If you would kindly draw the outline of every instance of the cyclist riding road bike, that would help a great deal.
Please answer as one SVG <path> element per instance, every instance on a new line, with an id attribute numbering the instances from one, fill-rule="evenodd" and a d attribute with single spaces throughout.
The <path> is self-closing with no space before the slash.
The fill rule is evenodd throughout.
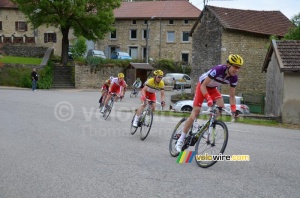
<path id="1" fill-rule="evenodd" d="M 142 103 L 141 106 L 137 109 L 133 124 L 134 127 L 138 127 L 138 123 L 142 112 L 146 106 L 146 99 L 148 98 L 149 100 L 156 101 L 156 94 L 159 90 L 161 94 L 161 104 L 163 108 L 165 105 L 165 101 L 164 103 L 165 98 L 164 93 L 164 83 L 162 80 L 163 75 L 163 71 L 159 70 L 155 70 L 154 73 L 154 77 L 147 80 L 144 87 L 141 91 L 141 99 Z M 156 105 L 154 102 L 152 106 L 152 111 L 154 111 L 156 106 Z"/>
<path id="2" fill-rule="evenodd" d="M 224 107 L 224 102 L 222 97 L 220 93 L 217 88 L 221 84 L 230 84 L 230 95 L 231 113 L 236 117 L 238 116 L 236 110 L 235 92 L 235 88 L 238 82 L 238 78 L 237 74 L 243 65 L 243 61 L 242 57 L 236 54 L 230 54 L 227 61 L 227 64 L 223 65 L 219 65 L 215 66 L 205 73 L 200 76 L 197 85 L 195 93 L 193 105 L 193 109 L 185 124 L 182 132 L 180 137 L 177 142 L 175 147 L 178 152 L 181 152 L 183 144 L 184 144 L 184 140 L 188 131 L 191 127 L 194 121 L 199 115 L 203 100 L 206 99 L 208 106 L 212 106 L 214 100 L 219 107 Z"/>
<path id="3" fill-rule="evenodd" d="M 111 93 L 115 93 L 121 97 L 123 93 L 123 90 L 126 84 L 126 82 L 124 80 L 124 74 L 119 72 L 118 77 L 112 79 L 111 81 L 111 85 L 110 85 L 108 94 L 104 102 L 104 106 L 101 111 L 103 114 L 106 109 L 108 102 L 112 96 Z"/>

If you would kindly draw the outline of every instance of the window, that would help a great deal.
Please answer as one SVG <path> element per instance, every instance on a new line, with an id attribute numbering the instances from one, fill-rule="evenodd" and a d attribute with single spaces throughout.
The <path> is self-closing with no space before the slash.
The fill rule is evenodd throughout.
<path id="1" fill-rule="evenodd" d="M 184 24 L 189 24 L 189 20 L 184 20 Z"/>
<path id="2" fill-rule="evenodd" d="M 27 23 L 23 21 L 16 21 L 15 24 L 15 30 L 18 31 L 27 31 Z"/>
<path id="3" fill-rule="evenodd" d="M 182 42 L 189 42 L 189 32 L 182 32 Z"/>
<path id="4" fill-rule="evenodd" d="M 132 20 L 132 24 L 136 24 L 138 22 L 136 20 Z"/>
<path id="5" fill-rule="evenodd" d="M 133 40 L 137 39 L 137 31 L 135 28 L 134 30 L 130 30 L 130 39 L 135 39 Z"/>
<path id="6" fill-rule="evenodd" d="M 0 30 L 4 30 L 2 28 L 2 21 L 0 21 Z"/>
<path id="7" fill-rule="evenodd" d="M 147 25 L 147 22 L 149 21 L 145 20 L 144 21 L 144 25 Z"/>
<path id="8" fill-rule="evenodd" d="M 169 25 L 173 25 L 174 24 L 174 20 L 169 20 Z"/>
<path id="9" fill-rule="evenodd" d="M 175 32 L 173 31 L 168 31 L 167 34 L 167 42 L 175 42 Z"/>
<path id="10" fill-rule="evenodd" d="M 51 42 L 56 43 L 56 33 L 44 33 L 44 43 L 46 43 Z"/>
<path id="11" fill-rule="evenodd" d="M 189 55 L 188 53 L 182 53 L 182 57 L 180 58 L 182 58 L 182 62 L 188 63 Z"/>
<path id="12" fill-rule="evenodd" d="M 142 37 L 144 40 L 147 39 L 147 29 L 145 29 L 144 28 Z M 149 37 L 148 36 L 148 38 L 149 38 Z"/>
<path id="13" fill-rule="evenodd" d="M 115 29 L 114 31 L 110 32 L 110 39 L 116 39 L 117 38 L 116 31 Z"/>

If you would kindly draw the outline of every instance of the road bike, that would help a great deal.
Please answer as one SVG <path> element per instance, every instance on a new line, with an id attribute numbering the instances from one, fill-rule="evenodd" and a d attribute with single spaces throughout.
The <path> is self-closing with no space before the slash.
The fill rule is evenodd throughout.
<path id="1" fill-rule="evenodd" d="M 189 146 L 195 146 L 195 158 L 196 162 L 199 166 L 203 168 L 207 168 L 215 164 L 218 161 L 207 156 L 223 154 L 226 148 L 228 140 L 228 128 L 224 121 L 216 120 L 216 116 L 219 115 L 221 110 L 222 110 L 231 115 L 231 112 L 223 108 L 218 107 L 214 101 L 212 107 L 206 112 L 210 112 L 209 118 L 206 123 L 197 127 L 195 130 L 193 125 L 188 133 L 187 137 L 185 139 L 184 144 L 182 148 L 182 151 L 186 150 Z M 182 118 L 175 127 L 170 139 L 169 146 L 169 151 L 172 157 L 176 157 L 180 154 L 175 148 L 177 141 L 181 135 L 185 122 L 188 118 Z M 232 117 L 232 119 L 229 123 L 236 121 Z"/>
<path id="2" fill-rule="evenodd" d="M 130 94 L 131 99 L 133 97 L 137 97 L 139 92 L 137 88 L 135 86 Z"/>
<path id="3" fill-rule="evenodd" d="M 116 97 L 118 97 L 116 93 L 111 93 L 111 97 L 110 100 L 109 100 L 105 110 L 103 113 L 103 116 L 105 120 L 107 119 L 110 114 L 113 107 L 114 103 L 116 99 Z"/>
<path id="4" fill-rule="evenodd" d="M 133 136 L 139 127 L 140 127 L 140 138 L 142 141 L 146 139 L 150 131 L 152 124 L 153 120 L 153 116 L 152 105 L 155 103 L 161 105 L 161 103 L 147 99 L 147 101 L 146 99 L 147 104 L 143 111 L 141 113 L 141 117 L 138 124 L 138 127 L 134 127 L 133 124 L 136 113 L 135 113 L 131 122 L 131 133 Z"/>
<path id="5" fill-rule="evenodd" d="M 104 102 L 106 98 L 108 93 L 106 92 L 108 91 L 104 91 L 102 94 L 102 96 L 101 96 L 99 100 L 99 103 L 100 113 L 103 107 L 104 103 Z M 101 97 L 102 97 L 101 103 L 100 101 Z"/>

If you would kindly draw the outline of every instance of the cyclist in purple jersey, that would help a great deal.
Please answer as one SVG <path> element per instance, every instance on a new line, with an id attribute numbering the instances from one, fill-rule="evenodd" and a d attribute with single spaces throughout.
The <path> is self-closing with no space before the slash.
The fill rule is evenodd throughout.
<path id="1" fill-rule="evenodd" d="M 221 84 L 230 84 L 230 97 L 231 111 L 234 116 L 237 117 L 235 95 L 235 88 L 238 82 L 238 78 L 237 74 L 239 70 L 243 65 L 243 61 L 242 57 L 236 54 L 232 54 L 228 56 L 227 65 L 219 65 L 215 66 L 208 71 L 203 74 L 199 77 L 199 81 L 196 88 L 193 105 L 193 109 L 185 124 L 182 132 L 180 137 L 177 142 L 175 147 L 178 152 L 180 152 L 184 143 L 184 140 L 195 119 L 199 116 L 200 109 L 205 98 L 208 106 L 212 106 L 214 100 L 219 107 L 224 107 L 224 102 L 222 97 L 220 93 L 217 88 Z"/>

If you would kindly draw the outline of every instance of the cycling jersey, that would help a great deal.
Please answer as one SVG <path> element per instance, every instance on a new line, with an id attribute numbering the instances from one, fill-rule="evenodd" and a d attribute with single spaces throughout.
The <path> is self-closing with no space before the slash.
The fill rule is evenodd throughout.
<path id="1" fill-rule="evenodd" d="M 236 87 L 238 82 L 238 76 L 232 76 L 226 77 L 227 75 L 227 66 L 225 65 L 217 65 L 199 77 L 199 82 L 202 83 L 208 77 L 212 79 L 210 83 L 206 86 L 212 88 L 217 87 L 221 84 L 230 84 L 231 87 Z"/>
<path id="2" fill-rule="evenodd" d="M 125 87 L 126 83 L 123 79 L 120 81 L 119 81 L 117 77 L 115 79 L 114 77 L 111 81 L 111 88 L 110 92 L 117 93 L 117 94 L 120 93 L 122 87 Z"/>
<path id="3" fill-rule="evenodd" d="M 154 78 L 151 78 L 147 80 L 145 84 L 146 88 L 146 91 L 150 93 L 155 93 L 161 90 L 164 90 L 164 82 L 162 80 L 158 83 L 156 83 Z"/>

